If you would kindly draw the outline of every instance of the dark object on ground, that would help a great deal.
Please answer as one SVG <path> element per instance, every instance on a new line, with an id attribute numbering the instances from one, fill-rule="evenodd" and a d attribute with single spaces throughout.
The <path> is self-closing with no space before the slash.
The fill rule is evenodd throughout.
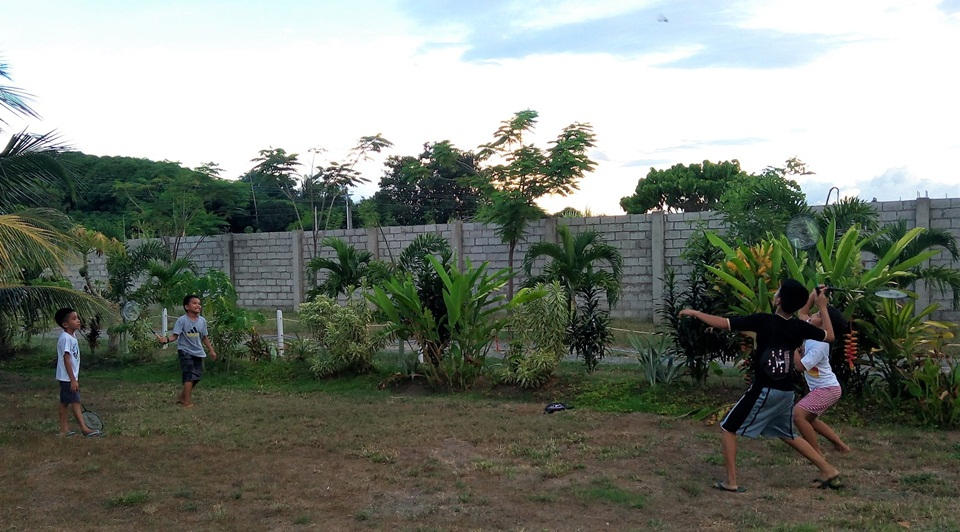
<path id="1" fill-rule="evenodd" d="M 727 487 L 724 482 L 718 480 L 714 482 L 712 488 L 720 490 L 735 493 L 742 493 L 746 492 L 746 488 L 742 487 L 732 488 Z"/>
<path id="2" fill-rule="evenodd" d="M 569 410 L 574 408 L 573 406 L 558 402 L 554 402 L 547 405 L 544 410 L 544 413 L 549 414 L 559 411 L 565 410 Z"/>

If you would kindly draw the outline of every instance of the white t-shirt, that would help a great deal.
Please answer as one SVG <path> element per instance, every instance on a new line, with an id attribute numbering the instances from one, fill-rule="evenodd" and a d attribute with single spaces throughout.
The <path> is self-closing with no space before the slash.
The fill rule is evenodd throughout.
<path id="1" fill-rule="evenodd" d="M 830 344 L 823 342 L 812 340 L 806 340 L 804 345 L 805 353 L 801 360 L 802 365 L 806 368 L 804 375 L 807 383 L 811 391 L 818 388 L 840 386 L 839 382 L 832 370 L 829 359 Z"/>
<path id="2" fill-rule="evenodd" d="M 75 336 L 63 330 L 57 342 L 57 364 L 56 379 L 59 381 L 69 382 L 72 380 L 67 371 L 64 361 L 64 353 L 70 353 L 74 380 L 78 377 L 80 362 L 80 357 L 79 344 Z"/>

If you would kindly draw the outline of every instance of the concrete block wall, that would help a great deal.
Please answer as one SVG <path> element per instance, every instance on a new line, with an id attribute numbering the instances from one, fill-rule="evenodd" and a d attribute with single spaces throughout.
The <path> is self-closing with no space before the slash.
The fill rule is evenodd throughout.
<path id="1" fill-rule="evenodd" d="M 929 228 L 948 231 L 960 242 L 960 198 L 944 198 L 940 199 L 923 199 L 917 200 L 918 207 L 916 213 L 916 219 L 922 222 L 927 221 Z M 952 295 L 949 291 L 942 295 L 938 290 L 927 287 L 926 291 L 930 301 L 940 304 L 940 309 L 936 314 L 935 318 L 939 320 L 960 323 L 960 309 L 952 309 Z M 960 268 L 960 262 L 954 262 L 950 254 L 945 250 L 930 260 L 930 265 L 956 268 Z M 929 217 L 925 219 L 925 210 Z"/>
<path id="2" fill-rule="evenodd" d="M 691 268 L 681 257 L 687 241 L 701 226 L 723 233 L 723 222 L 715 212 L 698 213 L 662 213 L 539 220 L 528 225 L 526 237 L 516 246 L 514 264 L 519 271 L 524 255 L 532 244 L 541 241 L 557 242 L 556 225 L 568 225 L 574 233 L 589 230 L 599 231 L 606 241 L 620 250 L 624 259 L 623 296 L 611 314 L 615 317 L 652 319 L 663 294 L 662 277 L 666 268 L 674 268 L 682 280 Z M 189 256 L 198 266 L 201 274 L 210 269 L 221 269 L 233 279 L 242 306 L 253 308 L 293 308 L 301 302 L 309 289 L 305 266 L 315 254 L 312 233 L 298 232 L 235 234 L 185 238 L 181 243 L 180 254 Z M 474 222 L 454 222 L 446 224 L 325 231 L 318 234 L 318 242 L 326 236 L 335 236 L 360 249 L 365 249 L 381 260 L 395 259 L 420 233 L 436 233 L 447 239 L 462 263 L 466 258 L 475 264 L 487 261 L 492 272 L 508 266 L 508 247 L 496 233 L 496 227 Z M 960 199 L 922 199 L 879 203 L 875 205 L 884 223 L 905 219 L 909 227 L 921 226 L 947 230 L 960 240 Z M 951 309 L 951 293 L 943 294 L 919 285 L 920 304 L 935 302 L 941 306 L 934 319 L 960 322 L 960 311 Z M 91 254 L 87 258 L 91 279 L 107 282 L 106 258 Z M 960 262 L 953 262 L 948 253 L 942 253 L 930 261 L 932 265 L 960 267 Z M 82 286 L 78 262 L 68 267 L 68 277 L 78 289 Z M 318 256 L 334 256 L 333 249 L 320 246 Z M 546 260 L 535 263 L 534 274 L 539 273 Z M 518 286 L 523 280 L 522 273 L 515 282 Z"/>
<path id="3" fill-rule="evenodd" d="M 232 238 L 232 253 L 230 274 L 238 293 L 238 303 L 243 307 L 262 308 L 291 307 L 298 303 L 298 295 L 303 289 L 297 286 L 297 279 L 302 279 L 303 269 L 298 267 L 301 232 L 278 232 L 243 234 L 219 235 L 219 239 Z"/>

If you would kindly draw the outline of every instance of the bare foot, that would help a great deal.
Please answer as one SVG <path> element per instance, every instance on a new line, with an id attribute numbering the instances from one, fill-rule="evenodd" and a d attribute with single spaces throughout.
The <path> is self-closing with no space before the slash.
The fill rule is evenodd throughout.
<path id="1" fill-rule="evenodd" d="M 844 444 L 840 445 L 834 445 L 834 449 L 839 453 L 844 455 L 850 453 L 851 449 L 848 445 Z"/>
<path id="2" fill-rule="evenodd" d="M 822 471 L 817 480 L 818 483 L 828 482 L 839 477 L 840 473 L 838 469 L 834 467 L 825 473 Z"/>
<path id="3" fill-rule="evenodd" d="M 194 407 L 194 405 L 191 401 L 191 403 L 187 403 L 180 401 L 177 402 L 184 408 L 190 408 Z"/>

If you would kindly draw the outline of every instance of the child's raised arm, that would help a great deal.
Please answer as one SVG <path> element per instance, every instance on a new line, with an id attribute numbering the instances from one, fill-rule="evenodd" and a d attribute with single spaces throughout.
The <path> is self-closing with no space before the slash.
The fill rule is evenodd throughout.
<path id="1" fill-rule="evenodd" d="M 703 322 L 709 326 L 717 329 L 730 330 L 730 323 L 728 318 L 709 314 L 696 310 L 687 308 L 680 311 L 679 316 L 688 316 L 696 318 Z"/>
<path id="2" fill-rule="evenodd" d="M 822 323 L 821 327 L 825 332 L 825 336 L 824 341 L 829 343 L 833 341 L 835 337 L 828 310 L 828 303 L 826 287 L 822 286 L 816 289 L 816 300 L 821 316 Z"/>

